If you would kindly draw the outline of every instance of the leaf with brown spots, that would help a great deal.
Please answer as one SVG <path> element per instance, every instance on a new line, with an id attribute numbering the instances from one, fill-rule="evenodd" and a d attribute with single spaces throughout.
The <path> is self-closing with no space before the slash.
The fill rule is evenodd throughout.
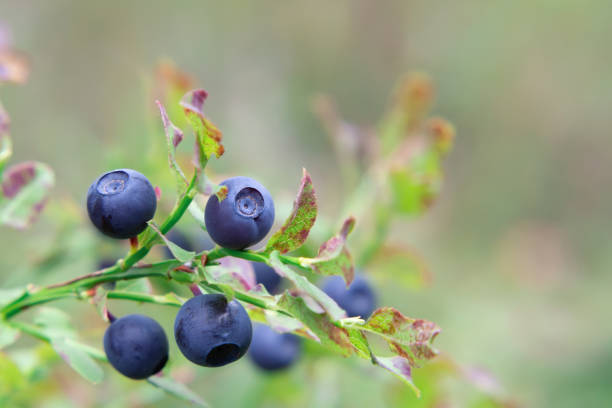
<path id="1" fill-rule="evenodd" d="M 205 167 L 208 161 L 213 155 L 218 158 L 224 153 L 224 148 L 221 143 L 222 137 L 222 133 L 210 120 L 206 118 L 203 112 L 204 103 L 208 95 L 206 91 L 202 89 L 197 89 L 187 93 L 183 98 L 180 103 L 184 110 L 186 118 L 193 128 L 196 138 L 196 162 L 202 170 Z"/>
<path id="2" fill-rule="evenodd" d="M 432 346 L 432 342 L 441 330 L 435 323 L 425 320 L 419 319 L 415 319 L 405 316 L 397 310 L 391 307 L 384 307 L 376 310 L 361 329 L 368 332 L 378 335 L 386 340 L 391 350 L 396 354 L 408 360 L 413 367 L 419 367 L 426 361 L 431 359 L 437 355 L 438 351 Z"/>
<path id="3" fill-rule="evenodd" d="M 351 217 L 344 222 L 339 233 L 321 245 L 316 258 L 300 258 L 300 263 L 306 267 L 310 267 L 316 272 L 322 275 L 342 275 L 348 286 L 353 281 L 354 275 L 354 268 L 352 258 L 346 246 L 347 237 L 354 227 L 355 219 Z"/>
<path id="4" fill-rule="evenodd" d="M 47 165 L 37 162 L 24 162 L 10 167 L 4 172 L 1 186 L 2 196 L 0 199 L 0 223 L 9 226 L 20 229 L 29 226 L 36 218 L 42 210 L 47 199 L 50 190 L 54 184 L 54 176 L 53 172 Z"/>
<path id="5" fill-rule="evenodd" d="M 311 229 L 315 222 L 317 215 L 317 206 L 315 193 L 311 178 L 306 169 L 303 169 L 303 174 L 300 186 L 293 208 L 292 212 L 283 225 L 269 240 L 264 251 L 268 253 L 277 249 L 280 253 L 286 253 L 297 249 L 303 245 L 307 238 Z"/>

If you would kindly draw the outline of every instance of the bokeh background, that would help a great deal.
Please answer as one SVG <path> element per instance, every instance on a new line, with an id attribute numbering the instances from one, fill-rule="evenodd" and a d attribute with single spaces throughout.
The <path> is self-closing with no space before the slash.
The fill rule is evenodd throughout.
<path id="1" fill-rule="evenodd" d="M 442 194 L 429 212 L 417 218 L 400 218 L 394 223 L 390 239 L 409 245 L 425 257 L 433 276 L 429 287 L 412 291 L 384 280 L 377 284 L 382 303 L 396 306 L 406 314 L 435 321 L 444 329 L 435 345 L 460 363 L 481 367 L 492 373 L 513 401 L 524 406 L 605 406 L 612 395 L 612 327 L 609 323 L 612 254 L 610 241 L 612 152 L 609 105 L 612 100 L 612 51 L 610 47 L 612 8 L 607 0 L 469 1 L 262 1 L 98 2 L 0 1 L 0 21 L 12 30 L 14 45 L 29 55 L 32 71 L 27 85 L 1 87 L 0 96 L 11 117 L 15 161 L 33 159 L 48 163 L 56 172 L 57 183 L 47 215 L 25 232 L 3 229 L 0 234 L 0 285 L 5 288 L 28 282 L 49 283 L 93 270 L 97 252 L 61 268 L 35 267 L 52 247 L 58 232 L 57 220 L 71 211 L 79 213 L 88 186 L 98 174 L 110 167 L 137 167 L 150 152 L 150 136 L 162 134 L 150 93 L 153 70 L 162 57 L 170 59 L 210 93 L 206 113 L 224 133 L 227 155 L 211 165 L 216 174 L 245 174 L 259 179 L 277 196 L 290 201 L 304 166 L 312 173 L 323 216 L 335 219 L 339 210 L 342 179 L 328 138 L 312 111 L 312 98 L 321 91 L 333 97 L 344 117 L 359 124 L 375 124 L 387 106 L 391 89 L 405 71 L 422 70 L 434 79 L 437 95 L 433 111 L 454 123 L 458 133 L 454 149 L 445 164 L 446 179 Z M 213 406 L 415 406 L 420 403 L 398 390 L 398 380 L 357 363 L 330 357 L 300 364 L 285 377 L 262 377 L 246 360 L 223 369 L 184 369 L 181 375 Z M 104 384 L 93 387 L 59 362 L 36 388 L 36 406 L 176 406 L 176 401 L 143 384 L 120 378 L 108 369 Z M 67 300 L 56 305 L 70 312 L 93 340 L 104 330 L 90 305 Z M 469 406 L 462 385 L 449 386 L 453 406 Z M 166 328 L 171 327 L 173 311 L 143 305 L 145 312 L 157 314 Z M 83 236 L 95 237 L 83 217 Z M 134 304 L 115 303 L 118 310 L 133 310 Z M 112 253 L 108 243 L 100 243 L 100 253 Z M 38 344 L 25 338 L 15 348 Z M 176 365 L 186 364 L 174 349 Z"/>

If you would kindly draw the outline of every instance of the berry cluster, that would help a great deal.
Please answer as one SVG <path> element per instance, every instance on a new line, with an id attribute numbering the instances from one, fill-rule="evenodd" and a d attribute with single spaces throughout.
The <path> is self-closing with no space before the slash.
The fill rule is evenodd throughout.
<path id="1" fill-rule="evenodd" d="M 253 326 L 248 314 L 243 306 L 235 300 L 229 301 L 222 294 L 198 294 L 183 304 L 176 316 L 174 327 L 175 340 L 182 354 L 195 364 L 208 367 L 220 367 L 240 359 L 248 350 L 253 364 L 266 371 L 280 370 L 291 366 L 301 353 L 301 340 L 293 334 L 281 334 L 263 325 Z M 157 199 L 153 187 L 144 175 L 132 169 L 120 169 L 103 174 L 90 187 L 87 196 L 87 207 L 90 219 L 100 232 L 110 237 L 119 239 L 132 238 L 144 231 L 155 213 Z M 213 194 L 205 207 L 205 223 L 211 239 L 220 246 L 232 249 L 244 249 L 257 243 L 267 235 L 274 221 L 274 203 L 270 194 L 261 184 L 247 177 L 233 177 L 220 184 L 227 187 L 227 197 L 221 201 Z M 111 323 L 104 336 L 104 347 L 108 360 L 115 369 L 129 378 L 144 379 L 160 371 L 168 361 L 168 341 L 162 327 L 154 320 L 143 315 L 133 314 L 115 320 L 111 314 Z M 369 316 L 375 306 L 374 294 L 367 282 L 359 276 L 349 289 L 345 288 L 343 280 L 331 278 L 324 283 L 323 289 L 351 316 Z M 262 263 L 252 262 L 256 278 L 270 293 L 277 293 L 282 278 L 270 267 Z M 169 233 L 168 238 L 182 247 L 191 250 L 196 246 L 177 230 Z M 209 241 L 198 246 L 210 248 Z"/>
<path id="2" fill-rule="evenodd" d="M 223 366 L 239 359 L 247 352 L 252 339 L 252 323 L 244 307 L 235 300 L 228 302 L 224 295 L 217 294 L 202 294 L 191 299 L 182 306 L 176 317 L 174 328 L 176 342 L 184 356 L 196 364 L 211 367 Z M 156 211 L 156 194 L 151 184 L 144 175 L 132 169 L 120 169 L 103 174 L 90 187 L 87 196 L 87 206 L 89 217 L 98 230 L 109 237 L 121 239 L 132 238 L 144 231 Z M 244 177 L 235 177 L 222 182 L 228 189 L 227 198 L 221 202 L 214 195 L 206 205 L 205 220 L 211 238 L 218 244 L 229 248 L 242 249 L 258 242 L 270 231 L 274 218 L 274 203 L 268 191 L 254 180 Z M 132 314 L 113 321 L 105 332 L 104 347 L 108 360 L 115 369 L 129 378 L 138 379 L 146 378 L 160 371 L 168 360 L 168 341 L 162 328 L 154 319 L 137 314 Z M 190 250 L 190 245 L 185 237 L 176 232 L 169 237 Z"/>

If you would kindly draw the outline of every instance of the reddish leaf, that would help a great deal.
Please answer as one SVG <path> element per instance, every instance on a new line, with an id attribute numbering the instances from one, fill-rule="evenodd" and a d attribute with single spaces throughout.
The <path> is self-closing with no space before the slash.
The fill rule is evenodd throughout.
<path id="1" fill-rule="evenodd" d="M 311 178 L 306 169 L 303 169 L 303 174 L 300 186 L 293 208 L 292 212 L 283 225 L 269 240 L 266 247 L 266 252 L 277 250 L 281 253 L 286 253 L 292 251 L 301 247 L 306 240 L 312 227 L 315 222 L 317 214 L 317 206 L 315 193 Z"/>
<path id="2" fill-rule="evenodd" d="M 344 223 L 339 233 L 321 245 L 316 258 L 300 258 L 300 261 L 303 266 L 312 267 L 313 270 L 322 275 L 343 275 L 348 287 L 354 278 L 354 269 L 351 255 L 346 247 L 346 240 L 348 235 L 353 229 L 355 222 L 354 218 L 350 216 Z"/>
<path id="3" fill-rule="evenodd" d="M 361 330 L 363 330 L 377 334 L 384 338 L 392 351 L 402 357 L 407 359 L 413 367 L 421 366 L 425 361 L 431 359 L 437 355 L 437 350 L 432 346 L 432 342 L 441 330 L 435 323 L 420 319 L 415 319 L 405 316 L 397 310 L 391 307 L 384 307 L 376 310 L 368 320 Z"/>
<path id="4" fill-rule="evenodd" d="M 182 99 L 180 103 L 184 110 L 187 119 L 193 128 L 196 136 L 196 142 L 197 162 L 201 168 L 204 168 L 207 162 L 213 155 L 219 158 L 224 152 L 224 148 L 221 143 L 222 137 L 221 131 L 209 120 L 204 116 L 203 107 L 205 101 L 208 95 L 206 91 L 202 89 L 197 89 L 187 93 Z"/>

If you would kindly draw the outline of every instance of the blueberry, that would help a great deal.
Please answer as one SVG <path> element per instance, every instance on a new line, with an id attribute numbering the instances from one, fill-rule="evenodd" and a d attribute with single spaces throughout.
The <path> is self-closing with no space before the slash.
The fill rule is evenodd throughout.
<path id="1" fill-rule="evenodd" d="M 235 361 L 242 357 L 246 352 L 251 342 L 252 334 L 251 320 L 243 306 L 235 300 L 228 302 L 224 295 L 218 294 L 206 294 L 196 296 L 187 301 L 180 309 L 176 317 L 174 328 L 176 341 L 181 351 L 187 359 L 196 364 L 209 367 L 219 367 Z"/>
<path id="2" fill-rule="evenodd" d="M 111 365 L 122 374 L 133 379 L 144 379 L 160 371 L 165 365 L 168 359 L 168 340 L 161 326 L 154 320 L 146 316 L 135 314 L 131 314 L 115 320 L 107 329 L 104 336 L 104 350 Z"/>
<path id="3" fill-rule="evenodd" d="M 273 200 L 269 193 L 263 186 L 253 179 L 245 177 L 234 177 L 224 181 L 220 184 L 228 187 L 228 195 L 223 201 L 219 202 L 217 197 L 213 195 L 209 198 L 205 210 L 205 222 L 207 230 L 213 240 L 222 247 L 233 249 L 244 249 L 262 240 L 272 227 L 275 213 Z"/>
<path id="4" fill-rule="evenodd" d="M 301 339 L 290 333 L 279 333 L 267 326 L 258 324 L 253 331 L 253 338 L 249 352 L 249 356 L 255 365 L 265 371 L 275 371 L 287 368 L 293 364 L 299 357 L 301 353 Z"/>
<path id="5" fill-rule="evenodd" d="M 168 233 L 166 234 L 166 238 L 183 249 L 189 251 L 193 251 L 193 246 L 191 242 L 187 236 L 178 229 L 173 229 Z M 166 245 L 163 249 L 165 258 L 170 259 L 174 259 L 173 255 Z"/>
<path id="6" fill-rule="evenodd" d="M 119 169 L 101 175 L 90 187 L 87 194 L 87 208 L 91 222 L 104 234 L 113 238 L 124 239 L 136 236 L 147 228 L 147 221 L 151 220 L 155 213 L 157 203 L 155 192 L 151 184 L 144 175 L 134 170 L 128 169 Z"/>
<path id="7" fill-rule="evenodd" d="M 281 277 L 275 272 L 273 268 L 264 263 L 258 262 L 251 262 L 254 269 L 256 281 L 257 283 L 261 283 L 266 289 L 269 293 L 274 294 L 277 290 L 281 281 Z"/>
<path id="8" fill-rule="evenodd" d="M 357 275 L 347 290 L 344 278 L 337 276 L 332 276 L 325 280 L 323 286 L 323 291 L 335 301 L 342 308 L 346 311 L 349 317 L 355 317 L 359 316 L 365 319 L 369 317 L 376 307 L 376 296 L 372 288 L 366 279 Z"/>

